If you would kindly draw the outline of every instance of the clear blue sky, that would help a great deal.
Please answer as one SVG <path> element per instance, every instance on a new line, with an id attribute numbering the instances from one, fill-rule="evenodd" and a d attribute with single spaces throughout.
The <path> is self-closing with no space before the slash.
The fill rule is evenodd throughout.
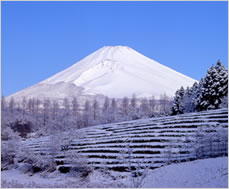
<path id="1" fill-rule="evenodd" d="M 6 96 L 37 83 L 70 66 L 101 47 L 111 45 L 123 45 L 128 46 L 149 57 L 173 69 L 198 80 L 206 75 L 206 70 L 220 58 L 227 68 L 228 53 L 228 16 L 227 2 L 2 2 L 2 57 L 1 61 L 2 71 L 1 75 L 2 95 Z"/>

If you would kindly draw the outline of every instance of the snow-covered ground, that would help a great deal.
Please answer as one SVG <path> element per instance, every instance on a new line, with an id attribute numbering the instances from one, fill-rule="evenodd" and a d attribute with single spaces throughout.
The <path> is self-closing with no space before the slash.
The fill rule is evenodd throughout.
<path id="1" fill-rule="evenodd" d="M 200 160 L 197 160 L 192 162 L 176 164 L 167 166 L 157 169 L 153 170 L 150 174 L 145 180 L 143 186 L 145 188 L 174 188 L 183 187 L 187 188 L 189 187 L 196 188 L 194 187 L 213 188 L 228 188 L 228 157 Z"/>
<path id="2" fill-rule="evenodd" d="M 191 187 L 193 188 L 197 187 L 206 188 L 228 188 L 228 157 L 218 157 L 220 158 L 215 158 L 183 163 L 166 166 L 153 170 L 148 171 L 145 179 L 143 180 L 142 185 L 143 188 L 180 188 L 178 187 L 187 188 Z M 36 174 L 32 176 L 23 173 L 17 169 L 12 169 L 14 170 L 2 171 L 1 175 L 2 181 L 2 187 L 71 187 L 103 187 L 107 188 L 116 187 L 133 187 L 132 179 L 128 175 L 124 176 L 116 172 L 111 172 L 112 176 L 110 176 L 97 171 L 93 171 L 86 179 L 81 178 L 55 172 L 51 174 Z"/>

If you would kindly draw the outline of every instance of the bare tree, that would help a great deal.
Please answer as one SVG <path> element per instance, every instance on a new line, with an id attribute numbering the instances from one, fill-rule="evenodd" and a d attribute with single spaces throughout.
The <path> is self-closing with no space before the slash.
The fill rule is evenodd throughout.
<path id="1" fill-rule="evenodd" d="M 79 105 L 76 97 L 74 97 L 72 101 L 72 113 L 74 116 L 78 116 L 79 110 Z"/>
<path id="2" fill-rule="evenodd" d="M 123 120 L 128 120 L 129 108 L 129 99 L 126 97 L 125 96 L 122 100 L 120 108 L 120 110 Z"/>
<path id="3" fill-rule="evenodd" d="M 8 107 L 7 101 L 6 101 L 4 96 L 2 96 L 1 101 L 1 111 L 6 111 Z"/>
<path id="4" fill-rule="evenodd" d="M 99 123 L 100 115 L 100 110 L 98 100 L 97 102 L 96 97 L 93 102 L 92 108 L 93 114 L 93 121 L 95 125 Z"/>
<path id="5" fill-rule="evenodd" d="M 92 112 L 91 109 L 92 109 L 89 101 L 88 100 L 85 102 L 82 118 L 83 126 L 85 127 L 89 127 L 87 126 L 91 125 L 92 116 Z"/>
<path id="6" fill-rule="evenodd" d="M 165 115 L 169 115 L 171 112 L 172 103 L 171 105 L 172 102 L 170 98 L 169 100 L 169 97 L 165 94 L 161 95 L 160 96 L 160 101 L 159 99 L 160 103 L 160 110 L 161 114 Z"/>
<path id="7" fill-rule="evenodd" d="M 156 101 L 154 96 L 152 96 L 149 100 L 149 104 L 150 116 L 152 116 L 154 114 L 156 105 Z"/>
<path id="8" fill-rule="evenodd" d="M 48 124 L 50 116 L 49 113 L 50 115 L 50 106 L 51 104 L 49 99 L 45 99 L 43 103 L 43 124 L 46 128 L 48 125 Z"/>
<path id="9" fill-rule="evenodd" d="M 139 109 L 139 115 L 141 118 L 145 118 L 149 117 L 150 111 L 150 109 L 148 101 L 146 98 L 143 98 L 141 101 L 141 103 Z"/>
<path id="10" fill-rule="evenodd" d="M 131 119 L 134 120 L 138 118 L 137 113 L 137 101 L 136 96 L 137 95 L 133 94 L 130 102 L 130 109 Z"/>
<path id="11" fill-rule="evenodd" d="M 9 104 L 9 109 L 10 113 L 13 113 L 16 107 L 16 105 L 13 97 L 11 97 Z"/>
<path id="12" fill-rule="evenodd" d="M 65 115 L 65 116 L 69 116 L 70 114 L 70 106 L 68 98 L 64 98 L 63 104 Z"/>

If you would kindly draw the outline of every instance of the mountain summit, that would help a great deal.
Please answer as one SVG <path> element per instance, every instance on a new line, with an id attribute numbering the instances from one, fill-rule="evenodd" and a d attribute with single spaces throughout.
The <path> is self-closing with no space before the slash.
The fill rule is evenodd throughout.
<path id="1" fill-rule="evenodd" d="M 33 97 L 40 98 L 48 97 L 51 98 L 55 97 L 58 98 L 82 95 L 103 95 L 116 98 L 127 96 L 127 97 L 131 97 L 133 93 L 138 97 L 158 96 L 165 93 L 169 96 L 174 96 L 176 90 L 182 86 L 184 87 L 191 86 L 195 81 L 195 80 L 171 69 L 139 53 L 133 49 L 126 46 L 106 46 L 101 48 L 70 67 L 41 82 L 31 87 L 14 94 L 13 96 L 18 97 L 25 96 L 29 98 Z"/>

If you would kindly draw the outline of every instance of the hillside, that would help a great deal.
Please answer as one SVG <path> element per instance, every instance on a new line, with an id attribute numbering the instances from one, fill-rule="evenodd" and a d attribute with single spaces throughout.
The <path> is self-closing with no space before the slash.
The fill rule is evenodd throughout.
<path id="1" fill-rule="evenodd" d="M 60 134 L 58 139 L 60 146 L 55 159 L 58 169 L 63 172 L 67 172 L 72 166 L 71 161 L 68 156 L 69 151 L 82 155 L 88 162 L 92 166 L 96 168 L 105 168 L 118 171 L 128 171 L 128 167 L 136 168 L 140 163 L 140 168 L 144 168 L 148 167 L 152 169 L 173 163 L 205 158 L 223 156 L 227 155 L 228 109 L 220 109 L 197 113 L 190 113 L 181 115 L 146 119 L 110 124 L 95 126 L 68 132 Z M 50 153 L 47 147 L 52 139 L 48 136 L 45 137 L 25 139 L 24 144 L 38 154 L 48 154 Z M 59 150 L 61 145 L 62 151 Z"/>

